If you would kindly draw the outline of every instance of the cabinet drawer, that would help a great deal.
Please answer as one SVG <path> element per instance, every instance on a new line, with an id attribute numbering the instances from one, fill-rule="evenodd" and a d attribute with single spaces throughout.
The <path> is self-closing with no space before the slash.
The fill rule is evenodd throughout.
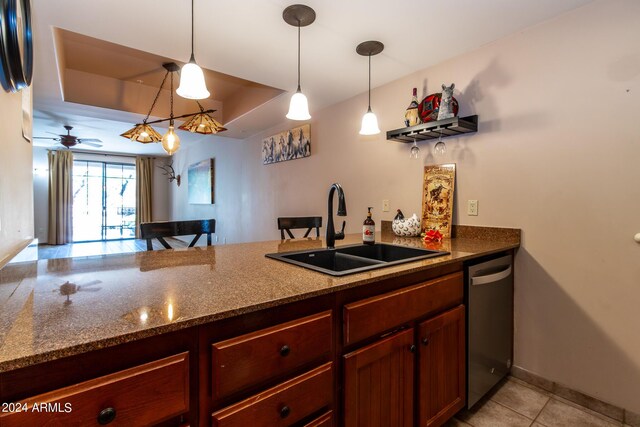
<path id="1" fill-rule="evenodd" d="M 459 272 L 395 291 L 345 305 L 344 310 L 344 344 L 348 345 L 389 330 L 410 321 L 458 304 L 463 303 L 463 273 Z"/>
<path id="2" fill-rule="evenodd" d="M 240 402 L 212 414 L 213 426 L 218 427 L 284 427 L 289 426 L 331 404 L 333 383 L 332 378 L 332 363 L 329 362 L 317 368 Z"/>
<path id="3" fill-rule="evenodd" d="M 332 427 L 333 425 L 333 420 L 332 411 L 328 411 L 319 417 L 308 423 L 303 426 L 305 427 Z"/>
<path id="4" fill-rule="evenodd" d="M 313 362 L 322 362 L 330 359 L 332 344 L 332 317 L 330 311 L 321 313 L 217 343 L 212 345 L 212 386 L 214 399 L 224 397 L 250 386 L 280 375 Z"/>
<path id="5" fill-rule="evenodd" d="M 47 425 L 56 426 L 90 426 L 104 424 L 111 418 L 110 425 L 117 426 L 150 425 L 163 421 L 187 412 L 189 403 L 189 373 L 188 352 L 180 354 L 50 392 L 19 402 L 28 406 L 28 412 L 0 413 L 0 423 L 2 427 Z M 32 407 L 36 405 L 49 404 L 45 412 L 33 412 Z"/>

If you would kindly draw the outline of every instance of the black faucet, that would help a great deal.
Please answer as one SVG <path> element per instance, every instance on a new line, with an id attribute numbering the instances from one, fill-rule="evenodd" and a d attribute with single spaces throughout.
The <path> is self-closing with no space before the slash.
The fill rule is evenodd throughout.
<path id="1" fill-rule="evenodd" d="M 342 240 L 345 236 L 344 232 L 346 221 L 343 221 L 341 232 L 336 233 L 335 231 L 333 219 L 333 196 L 336 189 L 338 193 L 338 207 L 337 216 L 346 216 L 347 214 L 345 198 L 343 189 L 338 183 L 334 183 L 330 188 L 328 196 L 328 215 L 326 231 L 326 239 L 327 249 L 335 249 L 335 240 Z"/>

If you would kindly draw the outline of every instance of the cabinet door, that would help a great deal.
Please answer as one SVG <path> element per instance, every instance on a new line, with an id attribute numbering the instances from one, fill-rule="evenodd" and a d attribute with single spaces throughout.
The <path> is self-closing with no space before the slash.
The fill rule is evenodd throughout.
<path id="1" fill-rule="evenodd" d="M 465 398 L 465 308 L 461 305 L 440 315 L 419 324 L 419 406 L 419 425 L 423 427 L 440 426 L 450 418 L 464 406 Z"/>
<path id="2" fill-rule="evenodd" d="M 344 356 L 344 427 L 411 427 L 413 423 L 414 350 L 414 328 L 387 337 L 375 343 L 355 351 Z"/>

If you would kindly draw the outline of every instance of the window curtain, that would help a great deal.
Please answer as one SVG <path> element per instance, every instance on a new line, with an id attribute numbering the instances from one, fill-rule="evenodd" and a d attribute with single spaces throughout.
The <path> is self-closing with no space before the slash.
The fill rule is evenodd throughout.
<path id="1" fill-rule="evenodd" d="M 48 230 L 48 243 L 54 245 L 66 244 L 72 241 L 72 209 L 73 205 L 72 192 L 72 178 L 73 154 L 70 150 L 48 151 L 49 179 L 49 185 L 48 208 L 49 213 Z"/>
<path id="2" fill-rule="evenodd" d="M 152 221 L 152 192 L 153 170 L 153 158 L 147 157 L 136 157 L 136 237 L 140 239 L 140 224 L 143 223 Z"/>

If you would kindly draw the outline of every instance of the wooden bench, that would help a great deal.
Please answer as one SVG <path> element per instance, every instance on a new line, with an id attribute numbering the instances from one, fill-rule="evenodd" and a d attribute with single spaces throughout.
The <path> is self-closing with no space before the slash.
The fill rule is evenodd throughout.
<path id="1" fill-rule="evenodd" d="M 147 243 L 147 250 L 152 252 L 153 248 L 152 241 L 155 237 L 166 249 L 173 249 L 164 238 L 169 237 L 191 235 L 196 235 L 188 246 L 192 248 L 203 234 L 207 234 L 207 246 L 211 246 L 211 234 L 215 232 L 215 219 L 207 219 L 203 220 L 175 221 L 142 223 L 140 226 L 141 234 L 142 239 L 146 239 Z"/>

